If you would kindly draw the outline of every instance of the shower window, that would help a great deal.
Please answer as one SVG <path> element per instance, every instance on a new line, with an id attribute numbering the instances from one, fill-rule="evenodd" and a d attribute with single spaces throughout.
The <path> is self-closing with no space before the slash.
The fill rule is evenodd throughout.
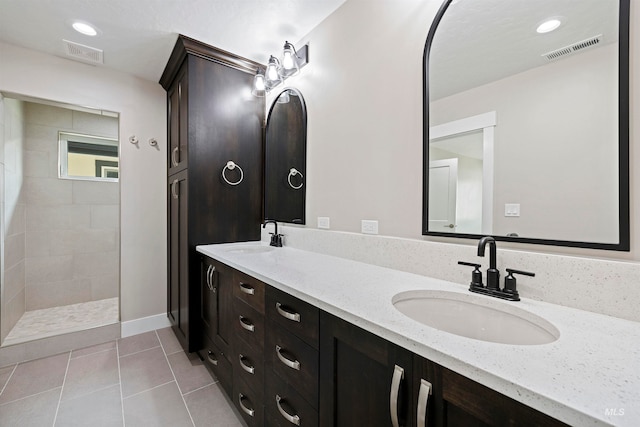
<path id="1" fill-rule="evenodd" d="M 118 181 L 119 173 L 119 148 L 117 139 L 81 134 L 65 132 L 59 132 L 59 177 L 65 179 L 73 179 L 103 181 Z"/>

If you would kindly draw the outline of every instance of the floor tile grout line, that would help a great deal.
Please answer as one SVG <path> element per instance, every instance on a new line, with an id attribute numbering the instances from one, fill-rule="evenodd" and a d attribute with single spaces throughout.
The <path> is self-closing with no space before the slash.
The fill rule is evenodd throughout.
<path id="1" fill-rule="evenodd" d="M 66 381 L 71 359 L 71 351 L 69 351 L 68 357 L 67 364 L 64 375 L 59 397 L 58 402 L 55 413 L 52 426 L 55 426 L 57 419 L 64 389 L 64 388 Z"/>
<path id="2" fill-rule="evenodd" d="M 171 380 L 166 382 L 147 389 L 140 391 L 128 396 L 124 397 L 123 396 L 123 400 L 126 400 L 139 395 L 156 389 L 175 382 L 175 380 Z"/>
<path id="3" fill-rule="evenodd" d="M 193 426 L 195 427 L 195 423 L 192 416 L 181 389 L 174 371 L 169 361 L 166 353 L 163 346 L 158 333 L 157 334 L 157 330 L 155 330 L 156 335 L 158 339 L 160 342 L 165 359 L 168 365 L 174 379 L 180 395 L 180 397 L 182 400 L 186 410 L 189 416 Z"/>
<path id="4" fill-rule="evenodd" d="M 152 349 L 160 348 L 162 347 L 161 344 L 156 345 L 156 346 L 141 350 L 131 353 L 120 356 L 121 357 L 123 358 L 138 354 Z"/>
<path id="5" fill-rule="evenodd" d="M 219 383 L 219 380 L 216 379 L 211 383 L 198 388 L 187 392 L 182 394 L 184 395 L 182 396 L 186 396 L 193 393 L 204 389 L 208 387 L 210 387 Z"/>
<path id="6" fill-rule="evenodd" d="M 16 363 L 15 365 L 14 363 L 13 369 L 11 373 L 7 379 L 4 385 L 0 391 L 0 397 L 4 391 L 12 378 L 19 364 L 20 363 Z"/>
<path id="7" fill-rule="evenodd" d="M 60 386 L 56 387 L 54 387 L 40 392 L 25 396 L 21 397 L 20 398 L 5 402 L 0 404 L 0 407 L 13 403 L 26 399 L 46 393 L 57 389 L 62 387 Z"/>
<path id="8" fill-rule="evenodd" d="M 126 427 L 126 424 L 124 412 L 124 401 L 122 387 L 122 378 L 120 360 L 119 347 L 119 343 L 117 339 L 116 342 L 116 353 L 118 370 L 119 386 L 120 394 L 121 410 L 121 414 L 123 425 L 123 427 Z"/>
<path id="9" fill-rule="evenodd" d="M 73 357 L 73 352 L 82 350 L 84 349 L 72 350 L 72 360 L 84 358 L 85 357 L 94 356 L 98 354 L 107 352 L 108 351 L 112 351 L 116 349 L 117 348 L 111 348 L 103 350 L 102 350 L 94 352 L 95 353 L 86 354 L 78 356 Z"/>

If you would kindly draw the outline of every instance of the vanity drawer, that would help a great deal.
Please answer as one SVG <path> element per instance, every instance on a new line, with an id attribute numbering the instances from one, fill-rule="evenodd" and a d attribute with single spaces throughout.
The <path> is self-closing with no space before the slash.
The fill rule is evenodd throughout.
<path id="1" fill-rule="evenodd" d="M 232 390 L 232 378 L 233 368 L 230 362 L 224 353 L 218 349 L 219 348 L 205 335 L 203 340 L 204 348 L 198 352 L 203 359 L 203 363 L 216 379 L 217 378 L 225 391 L 229 394 Z"/>
<path id="2" fill-rule="evenodd" d="M 318 426 L 318 413 L 295 389 L 273 373 L 268 373 L 265 390 L 265 398 L 264 402 L 265 420 L 267 426 L 289 427 L 296 425 L 297 420 L 299 427 L 313 427 Z"/>
<path id="3" fill-rule="evenodd" d="M 265 321 L 264 316 L 248 305 L 241 301 L 236 299 L 234 302 L 234 316 L 232 320 L 233 328 L 235 336 L 243 340 L 248 344 L 258 350 L 264 350 Z"/>
<path id="4" fill-rule="evenodd" d="M 233 362 L 235 366 L 235 371 L 238 377 L 241 377 L 248 386 L 254 390 L 263 390 L 265 373 L 265 368 L 263 351 L 255 348 L 249 345 L 242 340 L 235 341 L 235 354 Z"/>
<path id="5" fill-rule="evenodd" d="M 319 309 L 312 305 L 272 287 L 268 287 L 266 303 L 267 318 L 299 337 L 313 347 L 318 349 L 319 326 Z"/>
<path id="6" fill-rule="evenodd" d="M 318 402 L 318 386 L 319 356 L 318 351 L 291 333 L 269 322 L 269 328 L 266 339 L 265 356 L 265 362 L 267 369 L 272 371 L 299 392 L 308 402 L 312 407 L 317 408 Z"/>
<path id="7" fill-rule="evenodd" d="M 234 272 L 233 294 L 236 298 L 240 299 L 260 313 L 265 314 L 265 289 L 266 285 L 260 281 L 239 271 Z"/>
<path id="8" fill-rule="evenodd" d="M 260 427 L 264 426 L 263 390 L 257 391 L 248 386 L 241 377 L 234 376 L 232 400 L 238 409 L 242 417 L 249 427 Z"/>

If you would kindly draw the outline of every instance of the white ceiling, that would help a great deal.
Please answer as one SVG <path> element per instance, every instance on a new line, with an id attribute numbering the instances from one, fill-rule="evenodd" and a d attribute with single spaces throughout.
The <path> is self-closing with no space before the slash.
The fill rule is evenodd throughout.
<path id="1" fill-rule="evenodd" d="M 347 0 L 54 0 L 0 0 L 0 40 L 9 43 L 59 56 L 66 57 L 63 39 L 104 50 L 104 66 L 158 82 L 179 33 L 264 64 L 271 54 L 278 55 L 286 40 L 296 43 Z M 99 30 L 99 35 L 91 37 L 77 33 L 70 27 L 74 20 L 88 21 Z"/>

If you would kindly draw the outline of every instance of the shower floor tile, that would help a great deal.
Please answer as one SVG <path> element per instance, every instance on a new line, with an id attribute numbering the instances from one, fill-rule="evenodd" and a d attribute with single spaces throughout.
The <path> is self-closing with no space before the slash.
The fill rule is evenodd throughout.
<path id="1" fill-rule="evenodd" d="M 113 324 L 119 322 L 119 305 L 118 298 L 110 298 L 101 300 L 31 311 L 25 313 L 4 340 L 3 346 L 21 343 L 32 340 Z"/>

